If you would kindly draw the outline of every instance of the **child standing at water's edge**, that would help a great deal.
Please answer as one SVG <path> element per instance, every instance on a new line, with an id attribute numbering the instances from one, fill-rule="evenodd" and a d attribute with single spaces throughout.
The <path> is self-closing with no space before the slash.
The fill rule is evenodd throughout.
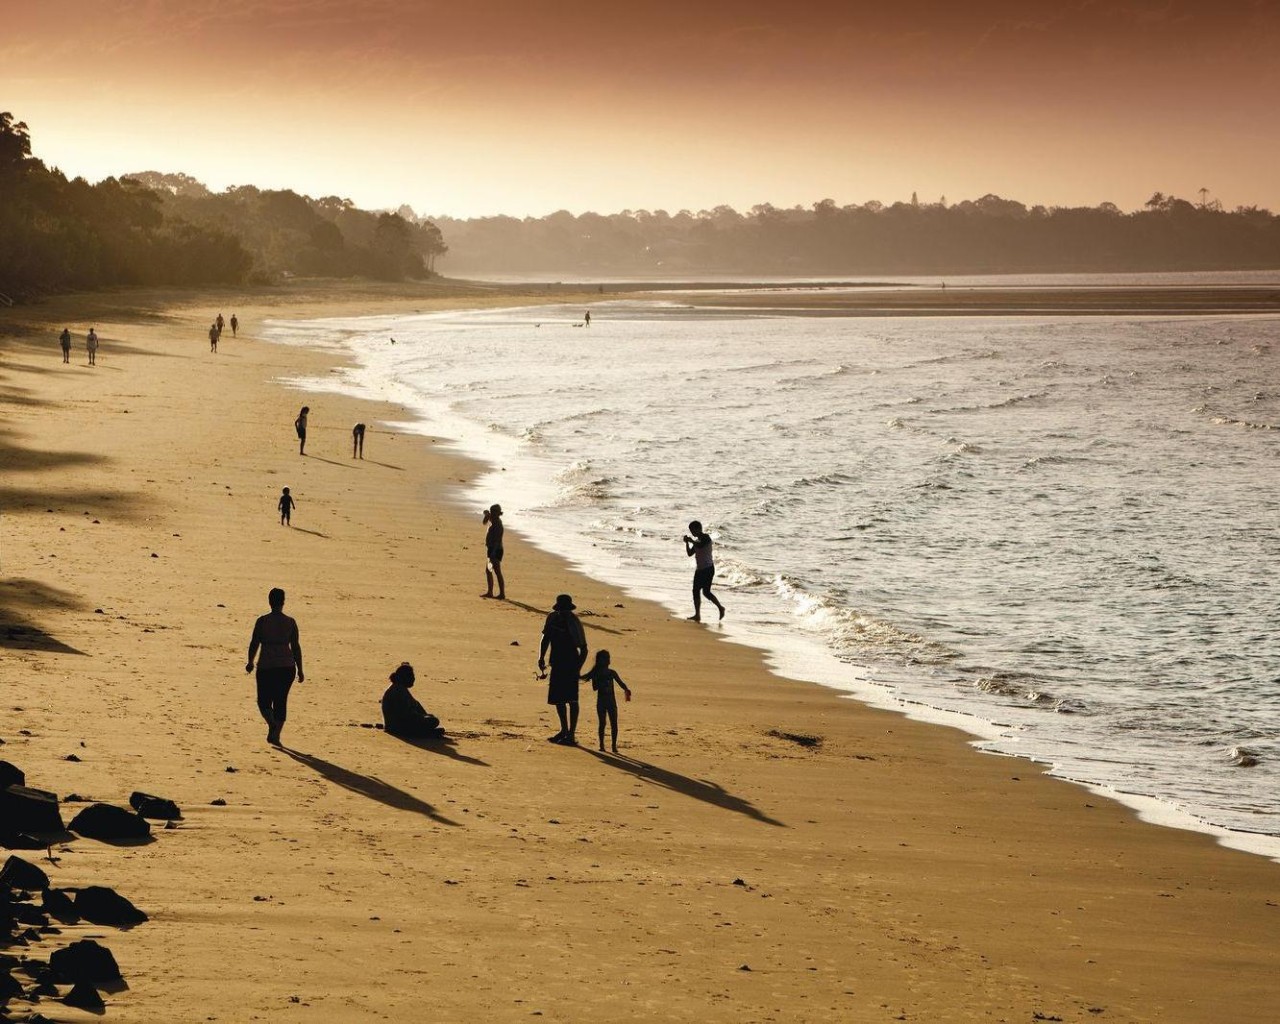
<path id="1" fill-rule="evenodd" d="M 291 525 L 291 511 L 296 505 L 288 487 L 284 487 L 278 502 L 282 525 Z"/>
<path id="2" fill-rule="evenodd" d="M 612 669 L 610 651 L 600 649 L 597 653 L 593 668 L 580 677 L 584 680 L 590 679 L 597 701 L 599 748 L 603 752 L 606 719 L 611 728 L 611 748 L 613 753 L 617 753 L 618 721 L 618 711 L 614 686 L 615 682 L 625 692 L 627 701 L 631 700 L 631 692 L 616 671 Z"/>

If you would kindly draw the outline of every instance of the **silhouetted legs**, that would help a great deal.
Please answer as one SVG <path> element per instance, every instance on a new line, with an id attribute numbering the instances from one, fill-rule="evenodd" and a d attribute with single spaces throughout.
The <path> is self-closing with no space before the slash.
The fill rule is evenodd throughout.
<path id="1" fill-rule="evenodd" d="M 486 567 L 487 592 L 484 596 L 490 598 L 494 597 L 494 584 L 496 579 L 498 589 L 497 598 L 505 601 L 505 583 L 501 569 L 501 560 L 495 562 L 491 560 Z"/>
<path id="2" fill-rule="evenodd" d="M 552 738 L 552 742 L 570 745 L 576 745 L 576 728 L 579 716 L 579 703 L 575 701 L 570 703 L 561 703 L 555 705 L 560 722 L 561 730 L 557 736 Z"/>
<path id="3" fill-rule="evenodd" d="M 599 744 L 600 751 L 605 750 L 604 741 L 606 719 L 611 729 L 611 748 L 613 752 L 617 753 L 618 721 L 618 716 L 616 700 L 597 701 Z"/>
<path id="4" fill-rule="evenodd" d="M 280 743 L 280 734 L 287 717 L 287 703 L 289 691 L 296 675 L 296 669 L 292 666 L 285 668 L 263 668 L 259 666 L 256 674 L 258 710 L 268 725 L 268 742 L 274 744 Z"/>
<path id="5" fill-rule="evenodd" d="M 701 600 L 704 595 L 718 610 L 720 620 L 725 616 L 725 608 L 713 594 L 711 588 L 714 577 L 714 568 L 710 569 L 700 569 L 695 571 L 692 590 L 694 609 L 694 615 L 691 617 L 692 621 L 700 621 Z"/>

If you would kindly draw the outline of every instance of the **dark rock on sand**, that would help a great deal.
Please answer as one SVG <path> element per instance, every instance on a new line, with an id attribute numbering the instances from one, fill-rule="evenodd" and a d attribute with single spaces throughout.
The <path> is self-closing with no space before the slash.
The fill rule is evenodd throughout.
<path id="1" fill-rule="evenodd" d="M 11 785 L 0 790 L 0 818 L 7 832 L 36 835 L 65 832 L 56 794 L 38 790 L 21 785 Z"/>
<path id="2" fill-rule="evenodd" d="M 146 838 L 150 836 L 150 826 L 144 818 L 132 811 L 106 804 L 94 803 L 82 810 L 69 824 L 70 830 L 88 838 L 103 840 L 125 840 Z"/>
<path id="3" fill-rule="evenodd" d="M 10 856 L 0 870 L 0 888 L 41 891 L 49 887 L 48 875 L 40 868 L 17 856 Z"/>
<path id="4" fill-rule="evenodd" d="M 4 788 L 12 785 L 17 785 L 21 786 L 25 785 L 25 773 L 20 769 L 8 761 L 0 760 L 0 788 Z"/>
<path id="5" fill-rule="evenodd" d="M 0 847 L 12 850 L 36 850 L 45 849 L 47 844 L 40 839 L 22 832 L 16 832 L 0 831 Z"/>
<path id="6" fill-rule="evenodd" d="M 50 957 L 50 966 L 59 981 L 66 983 L 108 984 L 122 980 L 118 966 L 109 949 L 92 940 L 85 939 L 57 950 Z"/>
<path id="7" fill-rule="evenodd" d="M 126 898 L 120 895 L 110 888 L 101 886 L 90 886 L 81 889 L 76 896 L 75 909 L 85 919 L 95 924 L 128 927 L 148 921 L 148 916 L 136 907 Z"/>
<path id="8" fill-rule="evenodd" d="M 175 801 L 138 791 L 135 791 L 130 797 L 130 806 L 144 818 L 166 820 L 175 820 L 183 818 L 181 812 Z"/>
<path id="9" fill-rule="evenodd" d="M 10 1000 L 19 998 L 23 995 L 24 991 L 21 983 L 7 972 L 2 972 L 0 976 L 0 1006 Z"/>
<path id="10" fill-rule="evenodd" d="M 97 990 L 93 985 L 84 982 L 74 985 L 69 993 L 61 1000 L 65 1005 L 90 1011 L 97 1011 L 105 1009 L 105 1004 Z"/>
<path id="11" fill-rule="evenodd" d="M 43 892 L 42 905 L 43 909 L 52 917 L 65 924 L 74 924 L 79 922 L 80 918 L 73 900 L 65 891 L 54 888 L 48 888 Z"/>

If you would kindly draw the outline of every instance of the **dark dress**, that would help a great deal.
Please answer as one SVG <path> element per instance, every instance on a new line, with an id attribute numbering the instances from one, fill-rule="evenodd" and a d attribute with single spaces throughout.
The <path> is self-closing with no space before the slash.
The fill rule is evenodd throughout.
<path id="1" fill-rule="evenodd" d="M 583 628 L 577 616 L 568 611 L 553 611 L 548 615 L 542 634 L 549 639 L 550 672 L 547 703 L 554 705 L 578 702 L 579 674 L 586 655 L 586 643 Z"/>

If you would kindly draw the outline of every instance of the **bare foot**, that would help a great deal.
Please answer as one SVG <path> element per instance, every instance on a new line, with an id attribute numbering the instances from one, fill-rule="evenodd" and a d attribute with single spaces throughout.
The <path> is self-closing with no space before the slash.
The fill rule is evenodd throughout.
<path id="1" fill-rule="evenodd" d="M 687 621 L 701 622 L 700 615 L 695 614 L 687 617 Z"/>
<path id="2" fill-rule="evenodd" d="M 725 609 L 722 605 L 719 609 L 718 619 L 722 620 L 725 616 Z"/>
<path id="3" fill-rule="evenodd" d="M 616 754 L 618 753 L 618 749 L 616 744 L 615 743 L 612 747 L 612 752 Z"/>
<path id="4" fill-rule="evenodd" d="M 490 599 L 495 596 L 490 592 L 488 593 L 482 593 L 480 596 L 483 598 Z"/>

